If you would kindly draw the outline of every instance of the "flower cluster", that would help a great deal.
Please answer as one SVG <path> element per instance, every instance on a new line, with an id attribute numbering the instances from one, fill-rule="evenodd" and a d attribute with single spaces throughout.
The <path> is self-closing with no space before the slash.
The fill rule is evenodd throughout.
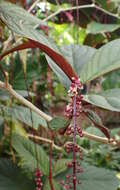
<path id="1" fill-rule="evenodd" d="M 68 94 L 71 99 L 71 100 L 68 105 L 67 105 L 65 110 L 65 114 L 68 118 L 72 118 L 73 114 L 73 98 L 76 97 L 76 116 L 78 117 L 82 111 L 82 102 L 83 96 L 78 94 L 79 91 L 83 89 L 83 86 L 79 79 L 72 78 L 72 82 L 70 86 L 70 88 L 68 92 Z"/>
<path id="2" fill-rule="evenodd" d="M 69 126 L 66 131 L 66 135 L 70 136 L 71 135 L 75 132 L 74 131 L 73 125 L 69 125 Z M 83 135 L 81 127 L 78 125 L 76 125 L 76 130 L 77 134 L 81 137 L 83 137 Z"/>
<path id="3" fill-rule="evenodd" d="M 67 174 L 65 180 L 63 180 L 59 183 L 65 188 L 63 189 L 68 190 L 73 189 L 73 181 L 79 185 L 80 183 L 81 185 L 81 183 L 80 179 L 75 176 L 74 176 L 71 174 L 68 175 Z M 77 144 L 76 143 L 75 148 L 73 143 L 67 143 L 65 147 L 66 152 L 69 153 L 71 152 L 69 151 L 73 151 L 74 148 L 75 150 L 75 151 L 78 155 L 80 160 L 82 159 L 82 152 L 80 148 L 79 148 Z M 75 164 L 76 169 L 76 173 L 80 174 L 81 172 L 82 174 L 83 170 L 81 167 L 80 161 L 72 160 L 74 161 L 67 163 L 66 164 L 67 167 L 72 169 Z"/>
<path id="4" fill-rule="evenodd" d="M 36 186 L 36 190 L 41 190 L 43 185 L 41 180 L 42 174 L 42 172 L 37 168 L 35 171 L 35 178 Z"/>
<path id="5" fill-rule="evenodd" d="M 72 168 L 73 172 L 73 174 L 71 175 L 67 175 L 65 180 L 61 182 L 65 190 L 67 190 L 71 189 L 76 190 L 76 185 L 81 183 L 79 178 L 78 180 L 77 177 L 77 173 L 79 173 L 83 172 L 83 171 L 80 165 L 80 162 L 76 161 L 76 160 L 78 156 L 80 160 L 82 157 L 81 151 L 77 144 L 76 143 L 76 134 L 77 134 L 81 137 L 83 136 L 81 127 L 77 125 L 76 120 L 76 119 L 80 114 L 82 111 L 82 101 L 83 97 L 80 93 L 79 95 L 79 91 L 83 89 L 83 86 L 81 82 L 80 83 L 80 79 L 72 78 L 72 82 L 69 89 L 68 94 L 70 98 L 70 102 L 69 103 L 66 107 L 65 111 L 65 115 L 69 118 L 73 118 L 73 124 L 72 124 L 67 128 L 66 133 L 68 135 L 72 135 L 73 137 L 73 141 L 72 143 L 68 143 L 65 148 L 65 149 L 68 154 L 71 150 L 73 153 L 73 158 L 72 162 L 68 163 L 67 166 L 68 168 Z"/>
<path id="6" fill-rule="evenodd" d="M 66 107 L 65 110 L 65 114 L 68 118 L 72 118 L 74 116 L 73 111 L 74 111 L 73 108 L 74 110 L 73 102 L 75 96 L 76 98 L 76 111 L 75 116 L 78 117 L 82 111 L 82 103 L 83 97 L 80 93 L 80 96 L 78 92 L 83 89 L 83 86 L 79 79 L 72 78 L 72 82 L 70 88 L 68 92 L 68 96 L 69 95 L 71 99 L 69 103 Z M 66 133 L 68 135 L 70 135 L 74 133 L 74 127 L 71 125 L 67 128 Z M 77 134 L 81 137 L 83 136 L 82 131 L 80 126 L 76 125 L 75 127 L 76 127 Z"/>

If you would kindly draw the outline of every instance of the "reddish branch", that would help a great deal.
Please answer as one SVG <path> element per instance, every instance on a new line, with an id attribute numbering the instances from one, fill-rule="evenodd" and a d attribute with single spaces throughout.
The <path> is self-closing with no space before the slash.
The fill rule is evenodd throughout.
<path id="1" fill-rule="evenodd" d="M 51 190 L 54 190 L 54 188 L 52 180 L 52 149 L 53 143 L 50 143 L 50 147 L 49 158 L 49 182 Z"/>

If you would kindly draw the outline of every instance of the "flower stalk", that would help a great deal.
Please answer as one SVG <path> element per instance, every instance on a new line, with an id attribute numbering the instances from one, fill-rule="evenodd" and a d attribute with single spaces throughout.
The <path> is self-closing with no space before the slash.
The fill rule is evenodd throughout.
<path id="1" fill-rule="evenodd" d="M 74 96 L 73 103 L 73 130 L 74 128 L 73 137 L 73 189 L 76 190 L 76 153 L 75 149 L 76 139 L 76 96 Z"/>
<path id="2" fill-rule="evenodd" d="M 73 124 L 69 126 L 66 132 L 67 135 L 72 135 L 73 139 L 73 142 L 66 145 L 66 152 L 69 153 L 72 149 L 73 154 L 73 158 L 72 163 L 69 163 L 68 166 L 70 168 L 72 168 L 73 172 L 72 176 L 71 177 L 70 175 L 68 180 L 68 175 L 66 176 L 67 180 L 66 179 L 67 183 L 65 184 L 64 182 L 64 189 L 66 190 L 71 189 L 76 190 L 77 183 L 80 184 L 80 179 L 77 179 L 77 173 L 81 173 L 82 171 L 79 160 L 78 162 L 76 161 L 77 157 L 77 153 L 79 155 L 79 159 L 81 159 L 81 151 L 79 147 L 77 146 L 76 141 L 76 134 L 78 134 L 81 138 L 83 135 L 82 130 L 80 126 L 77 125 L 77 121 L 76 120 L 78 116 L 79 116 L 82 111 L 82 102 L 83 96 L 78 94 L 81 89 L 83 89 L 83 85 L 81 84 L 80 79 L 78 79 L 72 78 L 72 82 L 70 88 L 68 92 L 68 96 L 69 95 L 71 99 L 70 103 L 66 106 L 66 108 L 65 112 L 67 117 L 73 119 Z M 72 179 L 72 184 L 71 182 Z"/>

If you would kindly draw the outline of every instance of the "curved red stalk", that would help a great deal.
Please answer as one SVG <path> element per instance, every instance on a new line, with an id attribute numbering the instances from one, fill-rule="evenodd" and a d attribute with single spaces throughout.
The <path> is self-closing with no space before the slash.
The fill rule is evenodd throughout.
<path id="1" fill-rule="evenodd" d="M 30 48 L 39 48 L 49 56 L 63 71 L 68 77 L 72 82 L 72 77 L 76 78 L 77 80 L 78 78 L 76 74 L 69 63 L 67 61 L 63 56 L 56 52 L 52 49 L 47 46 L 36 41 L 30 40 L 29 38 L 29 41 L 25 42 L 24 43 L 14 47 L 5 52 L 1 55 L 0 56 L 0 60 L 5 56 L 9 54 L 15 52 L 13 51 L 17 51 Z"/>
<path id="2" fill-rule="evenodd" d="M 52 181 L 52 143 L 50 143 L 50 147 L 49 160 L 49 182 L 51 190 L 54 190 L 54 187 Z"/>

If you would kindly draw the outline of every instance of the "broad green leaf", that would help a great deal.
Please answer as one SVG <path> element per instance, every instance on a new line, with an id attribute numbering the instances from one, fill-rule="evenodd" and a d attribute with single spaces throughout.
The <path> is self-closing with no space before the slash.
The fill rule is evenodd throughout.
<path id="1" fill-rule="evenodd" d="M 32 119 L 31 118 L 31 114 L 30 109 L 22 106 L 12 106 L 11 108 L 9 107 L 4 106 L 0 105 L 0 107 L 4 112 L 7 115 L 24 123 L 27 125 L 32 127 L 32 120 L 33 118 L 33 126 L 36 130 L 37 129 L 39 125 L 44 127 L 47 128 L 47 123 L 45 119 L 39 116 L 39 115 L 32 111 Z"/>
<path id="2" fill-rule="evenodd" d="M 29 27 L 29 29 L 30 29 L 34 28 L 37 24 L 46 25 L 45 23 L 36 17 L 35 17 L 31 14 L 30 14 L 25 10 L 22 8 L 10 3 L 5 2 L 1 2 L 0 7 L 0 14 L 1 20 L 2 18 L 7 25 L 6 21 L 10 23 L 8 25 L 13 27 L 13 31 L 14 30 L 19 33 L 20 32 L 20 28 L 23 27 L 25 31 L 25 28 Z M 4 12 L 3 10 L 4 8 Z M 22 31 L 21 32 L 22 34 Z M 27 34 L 27 31 L 26 32 Z"/>
<path id="3" fill-rule="evenodd" d="M 53 172 L 53 176 L 56 176 L 61 173 L 67 170 L 67 163 L 71 162 L 73 160 L 69 159 L 61 159 L 59 160 L 55 163 Z"/>
<path id="4" fill-rule="evenodd" d="M 9 100 L 9 94 L 6 90 L 0 89 L 0 100 L 5 101 Z"/>
<path id="5" fill-rule="evenodd" d="M 84 100 L 87 101 L 87 102 L 99 107 L 109 110 L 114 111 L 120 112 L 120 89 L 112 89 L 110 90 L 105 91 L 102 93 L 98 94 L 84 95 Z"/>
<path id="6" fill-rule="evenodd" d="M 103 90 L 105 90 L 115 88 L 120 88 L 120 69 L 116 71 L 110 73 L 105 76 L 103 82 L 102 81 L 102 86 Z"/>
<path id="7" fill-rule="evenodd" d="M 54 179 L 52 179 L 52 182 L 55 190 L 61 190 L 62 189 L 60 185 L 58 184 L 60 183 L 56 183 L 58 182 Z M 50 184 L 48 178 L 45 182 L 44 187 L 43 185 L 43 190 L 51 190 Z"/>
<path id="8" fill-rule="evenodd" d="M 19 168 L 16 167 L 15 164 L 13 164 L 10 160 L 4 159 L 0 159 L 0 190 L 25 190 L 29 189 L 30 190 L 34 190 L 35 188 L 34 182 L 33 181 L 28 179 L 25 175 L 25 174 L 22 173 Z"/>
<path id="9" fill-rule="evenodd" d="M 85 45 L 69 45 L 67 46 L 63 46 L 61 47 L 61 51 L 64 56 L 68 61 L 71 65 L 72 67 L 78 75 L 79 77 L 80 75 L 80 70 L 81 70 L 83 65 L 87 63 L 88 63 L 88 62 L 94 54 L 96 51 L 96 49 Z"/>
<path id="10" fill-rule="evenodd" d="M 88 63 L 83 66 L 81 71 L 80 72 L 80 77 L 83 82 L 84 83 L 92 80 L 96 78 L 101 76 L 102 75 L 107 74 L 109 72 L 120 68 L 120 39 L 116 39 L 118 40 L 114 40 L 101 47 L 102 48 L 98 49 L 92 57 L 90 61 L 88 61 Z"/>
<path id="11" fill-rule="evenodd" d="M 117 29 L 120 28 L 120 25 L 118 24 L 102 24 L 94 21 L 92 22 L 89 24 L 88 23 L 87 30 L 86 32 L 89 33 L 95 34 L 107 32 L 112 32 Z"/>
<path id="12" fill-rule="evenodd" d="M 94 48 L 82 45 L 81 46 L 77 45 L 67 45 L 69 46 L 64 46 L 60 48 L 60 51 L 63 56 L 64 54 L 64 56 L 69 63 L 78 75 L 79 77 L 80 75 L 80 71 L 85 63 L 87 63 L 91 58 L 96 51 L 96 49 Z M 70 80 L 63 76 L 62 70 L 60 73 L 58 66 L 56 65 L 55 67 L 54 64 L 53 60 L 46 55 L 47 60 L 49 64 L 50 64 L 52 68 L 55 68 L 56 67 L 56 72 L 58 69 L 57 75 L 60 79 L 62 83 L 63 83 L 65 87 L 69 88 L 70 84 Z"/>
<path id="13" fill-rule="evenodd" d="M 115 172 L 111 170 L 112 171 L 102 168 L 98 168 L 94 166 L 91 166 L 84 162 L 82 162 L 81 165 L 84 171 L 79 175 L 76 177 L 80 178 L 81 182 L 81 183 L 79 186 L 77 183 L 77 190 L 81 189 L 82 190 L 89 190 L 87 189 L 94 190 L 112 190 L 116 190 L 118 186 L 119 182 L 119 181 L 116 177 Z M 65 178 L 66 172 L 59 175 L 61 176 L 56 178 L 58 179 L 63 179 Z M 67 173 L 72 173 L 72 169 L 70 172 L 70 169 Z"/>
<path id="14" fill-rule="evenodd" d="M 18 134 L 22 136 L 27 137 L 27 133 L 25 129 L 22 124 L 18 121 L 13 121 L 12 124 L 12 133 Z"/>
<path id="15" fill-rule="evenodd" d="M 88 188 L 94 190 L 109 190 L 107 189 L 112 190 L 116 190 L 118 186 L 118 181 L 115 175 L 115 173 L 116 172 L 112 171 L 102 168 L 98 168 L 94 166 L 91 166 L 85 163 L 84 164 L 83 162 L 82 167 L 84 171 L 81 175 L 81 180 L 82 184 L 81 185 L 81 190 L 88 190 Z M 79 190 L 80 187 L 78 185 L 77 190 Z"/>
<path id="16" fill-rule="evenodd" d="M 53 118 L 49 123 L 49 127 L 53 130 L 56 131 L 67 127 L 70 123 L 71 121 L 62 117 L 57 117 Z"/>
<path id="17" fill-rule="evenodd" d="M 58 77 L 61 83 L 67 88 L 69 88 L 69 87 L 71 83 L 70 79 L 68 78 L 62 70 L 63 69 L 61 69 L 56 65 L 55 65 L 53 60 L 47 55 L 46 54 L 46 58 L 48 63 L 52 69 Z"/>
<path id="18" fill-rule="evenodd" d="M 31 172 L 34 172 L 37 165 L 36 150 L 37 148 L 37 153 L 39 169 L 43 172 L 44 175 L 49 175 L 49 160 L 47 155 L 41 146 L 40 146 L 36 144 L 36 148 L 35 147 L 35 143 L 24 137 L 19 135 L 15 135 L 15 133 L 12 138 L 12 145 L 18 154 L 21 159 L 21 164 L 23 168 Z"/>

